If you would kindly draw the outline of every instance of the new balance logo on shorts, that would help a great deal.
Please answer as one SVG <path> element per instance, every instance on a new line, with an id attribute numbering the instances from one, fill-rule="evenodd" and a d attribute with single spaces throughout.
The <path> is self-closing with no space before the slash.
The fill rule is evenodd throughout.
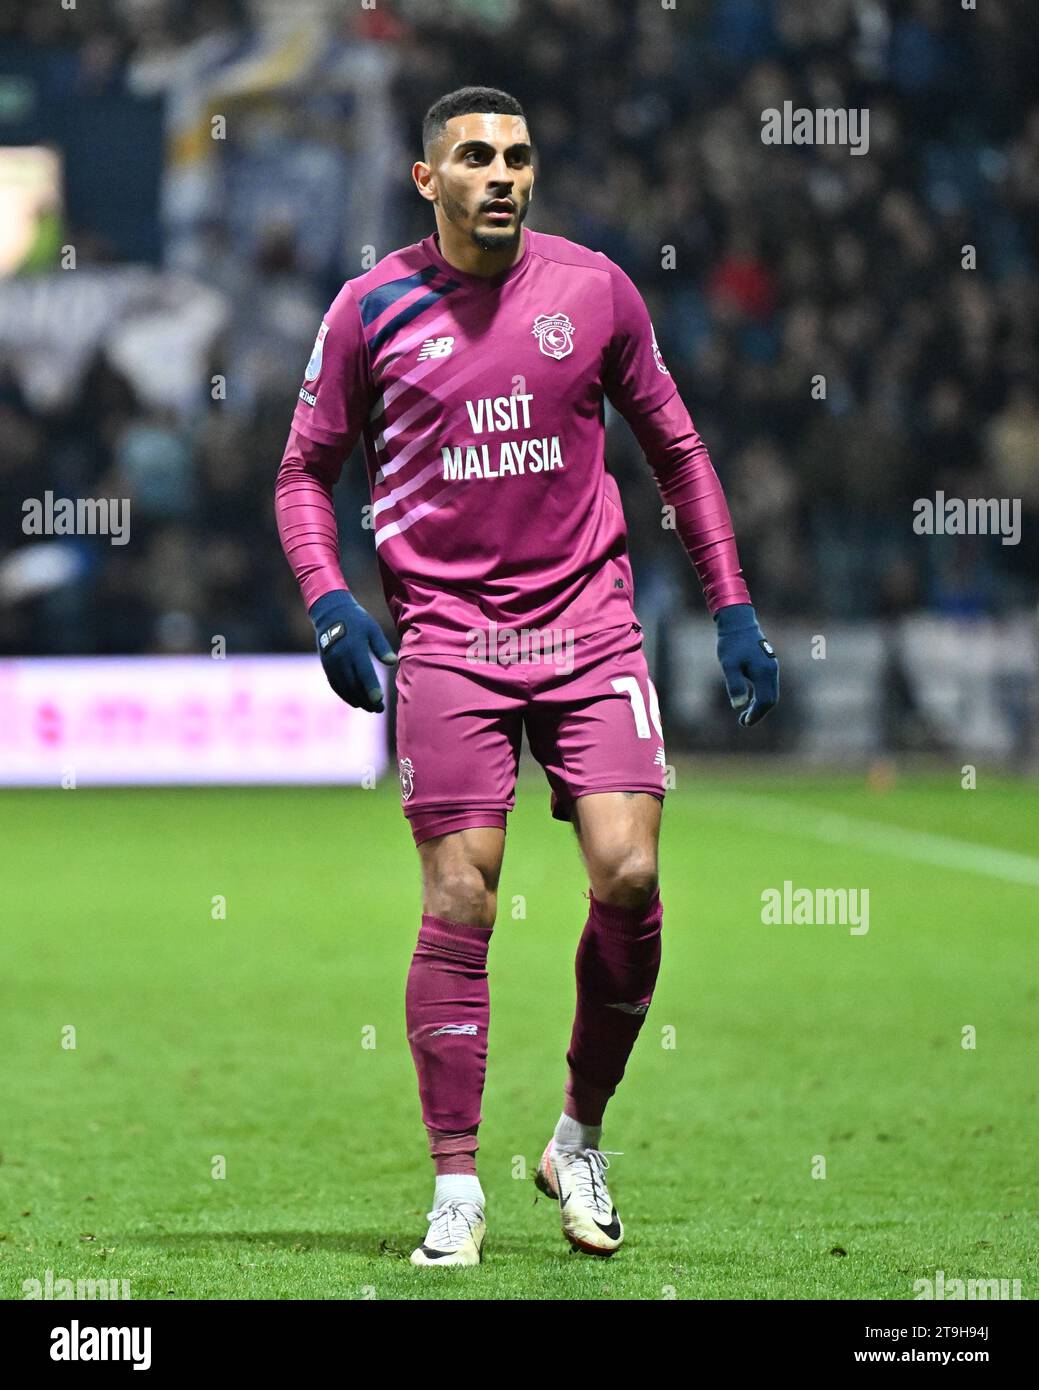
<path id="1" fill-rule="evenodd" d="M 418 358 L 419 362 L 432 358 L 446 357 L 451 354 L 455 340 L 453 336 L 431 338 L 423 341 Z"/>
<path id="2" fill-rule="evenodd" d="M 448 1024 L 440 1027 L 432 1032 L 431 1036 L 437 1036 L 443 1034 L 456 1034 L 474 1036 L 477 1034 L 477 1024 Z"/>

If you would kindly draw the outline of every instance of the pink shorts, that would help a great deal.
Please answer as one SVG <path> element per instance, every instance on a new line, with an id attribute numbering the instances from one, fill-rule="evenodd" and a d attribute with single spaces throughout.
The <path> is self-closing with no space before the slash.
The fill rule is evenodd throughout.
<path id="1" fill-rule="evenodd" d="M 571 819 L 574 799 L 590 793 L 614 791 L 648 792 L 663 801 L 666 769 L 658 703 L 642 649 L 641 626 L 629 624 L 538 651 L 536 642 L 510 647 L 498 640 L 490 653 L 495 659 L 415 654 L 402 656 L 397 671 L 397 749 L 403 806 L 416 842 L 479 825 L 505 828 L 507 813 L 513 809 L 522 733 L 525 726 L 531 752 L 544 769 L 551 788 L 551 815 L 560 820 Z"/>

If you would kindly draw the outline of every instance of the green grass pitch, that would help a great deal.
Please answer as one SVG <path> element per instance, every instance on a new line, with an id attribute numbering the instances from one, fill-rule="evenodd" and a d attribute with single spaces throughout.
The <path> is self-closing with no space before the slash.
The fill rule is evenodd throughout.
<path id="1" fill-rule="evenodd" d="M 550 819 L 544 779 L 524 774 L 510 828 L 492 948 L 490 1058 L 479 1159 L 489 1212 L 484 1264 L 476 1269 L 417 1271 L 407 1259 L 425 1231 L 433 1184 L 404 1024 L 404 981 L 421 913 L 417 858 L 390 779 L 376 790 L 25 791 L 1 796 L 2 896 L 0 1296 L 21 1299 L 23 1279 L 128 1278 L 133 1299 L 912 1298 L 917 1278 L 1020 1278 L 1025 1299 L 1039 1287 L 1035 1174 L 1039 808 L 1033 786 L 982 776 L 977 791 L 960 790 L 958 769 L 872 792 L 861 777 L 799 778 L 681 768 L 663 819 L 664 959 L 656 997 L 604 1130 L 612 1186 L 629 1238 L 611 1261 L 573 1254 L 560 1234 L 555 1205 L 535 1197 L 532 1174 L 559 1112 L 573 1001 L 573 956 L 587 908 L 573 831 Z M 824 925 L 763 925 L 761 891 L 794 886 L 870 889 L 869 932 Z"/>

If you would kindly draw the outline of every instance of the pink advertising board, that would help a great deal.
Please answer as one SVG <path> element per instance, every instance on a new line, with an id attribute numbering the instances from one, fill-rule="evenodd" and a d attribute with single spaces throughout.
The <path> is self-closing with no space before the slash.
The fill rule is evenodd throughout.
<path id="1" fill-rule="evenodd" d="M 317 783 L 349 784 L 377 778 L 386 768 L 386 715 L 369 714 L 344 705 L 331 691 L 312 655 L 234 657 L 218 660 L 203 656 L 0 659 L 0 786 Z"/>

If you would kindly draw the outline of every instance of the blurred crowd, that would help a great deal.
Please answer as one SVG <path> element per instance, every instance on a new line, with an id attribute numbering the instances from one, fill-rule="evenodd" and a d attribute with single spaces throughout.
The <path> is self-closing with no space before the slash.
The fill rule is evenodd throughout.
<path id="1" fill-rule="evenodd" d="M 647 298 L 662 351 L 727 489 L 750 590 L 762 616 L 888 617 L 921 608 L 971 617 L 1033 604 L 1039 594 L 1039 277 L 1039 105 L 1034 94 L 1039 30 L 1014 0 L 984 0 L 975 11 L 938 0 L 683 0 L 670 11 L 655 0 L 379 0 L 376 8 L 312 0 L 291 7 L 292 20 L 326 36 L 298 77 L 233 108 L 226 139 L 205 171 L 205 212 L 186 227 L 169 192 L 161 209 L 167 264 L 225 295 L 228 311 L 191 400 L 156 401 L 106 340 L 68 397 L 41 408 L 0 351 L 0 540 L 6 564 L 24 546 L 20 502 L 48 487 L 58 495 L 131 497 L 132 543 L 72 537 L 66 582 L 0 581 L 0 648 L 4 653 L 205 651 L 219 634 L 232 650 L 297 650 L 312 634 L 273 527 L 272 484 L 317 323 L 343 279 L 360 273 L 366 246 L 379 256 L 429 234 L 434 224 L 409 179 L 425 108 L 442 93 L 470 82 L 503 87 L 524 102 L 537 150 L 536 188 L 528 226 L 604 251 L 630 274 Z M 117 93 L 173 103 L 189 62 L 230 62 L 260 35 L 282 32 L 288 7 L 232 0 L 130 0 L 102 5 L 27 7 L 0 2 L 5 52 L 61 54 L 67 102 L 103 102 Z M 701 605 L 697 584 L 625 424 L 611 418 L 607 451 L 625 498 L 639 607 L 667 617 Z M 1023 540 L 917 536 L 912 503 L 941 491 L 951 498 L 1021 498 Z M 762 111 L 794 107 L 869 109 L 869 151 L 762 143 Z M 347 463 L 339 495 L 344 573 L 362 601 L 386 621 L 370 534 L 363 523 L 367 484 L 359 454 Z M 66 233 L 93 265 L 131 260 L 125 249 L 73 220 Z"/>

